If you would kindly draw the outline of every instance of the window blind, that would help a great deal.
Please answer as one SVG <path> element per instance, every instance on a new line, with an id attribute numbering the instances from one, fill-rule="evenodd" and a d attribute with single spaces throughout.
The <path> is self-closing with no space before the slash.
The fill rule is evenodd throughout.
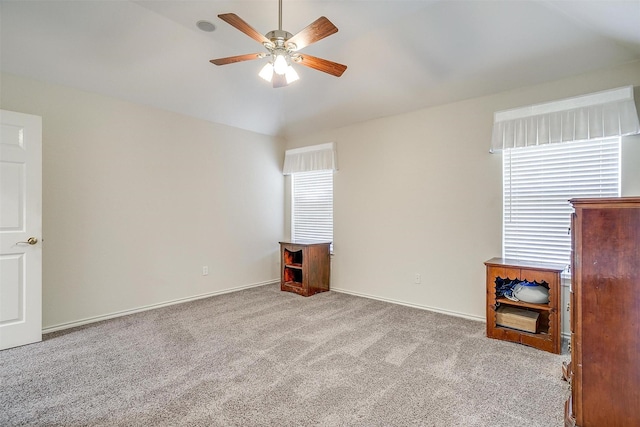
<path id="1" fill-rule="evenodd" d="M 322 171 L 299 172 L 292 174 L 292 238 L 294 242 L 329 242 L 333 240 L 333 170 L 320 170 Z"/>
<path id="2" fill-rule="evenodd" d="M 508 149 L 503 151 L 503 253 L 503 257 L 530 261 L 569 264 L 571 253 L 571 240 L 569 232 L 572 209 L 567 200 L 580 197 L 620 197 L 620 137 L 585 141 Z"/>

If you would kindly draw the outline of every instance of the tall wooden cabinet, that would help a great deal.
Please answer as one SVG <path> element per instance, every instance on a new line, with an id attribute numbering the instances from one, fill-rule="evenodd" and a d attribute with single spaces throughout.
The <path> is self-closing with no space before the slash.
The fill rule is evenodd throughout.
<path id="1" fill-rule="evenodd" d="M 571 361 L 567 369 L 571 388 L 571 394 L 565 406 L 565 426 L 595 427 L 640 426 L 640 198 L 579 199 L 570 200 L 575 210 L 572 220 L 572 278 L 570 291 L 571 337 Z"/>
<path id="2" fill-rule="evenodd" d="M 320 292 L 329 291 L 330 271 L 330 242 L 324 243 L 302 243 L 280 242 L 281 251 L 281 290 L 296 293 L 306 297 Z"/>

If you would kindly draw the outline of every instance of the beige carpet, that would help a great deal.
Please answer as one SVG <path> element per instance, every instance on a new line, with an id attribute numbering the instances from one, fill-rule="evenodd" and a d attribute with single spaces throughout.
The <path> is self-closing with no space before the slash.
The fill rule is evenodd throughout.
<path id="1" fill-rule="evenodd" d="M 485 324 L 406 307 L 327 291 L 309 298 L 279 291 L 278 286 L 269 285 L 115 319 L 49 335 L 40 343 L 0 352 L 0 426 L 32 425 L 37 426 L 421 426 L 562 427 L 564 401 L 568 395 L 567 384 L 561 380 L 561 362 L 567 358 L 515 344 L 488 339 L 484 335 Z"/>

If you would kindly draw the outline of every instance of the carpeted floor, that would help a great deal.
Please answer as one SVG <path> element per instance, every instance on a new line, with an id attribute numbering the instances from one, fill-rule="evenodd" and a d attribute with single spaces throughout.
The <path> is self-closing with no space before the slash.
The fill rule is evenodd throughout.
<path id="1" fill-rule="evenodd" d="M 562 427 L 563 404 L 568 395 L 568 385 L 561 380 L 561 362 L 567 358 L 523 346 L 485 338 L 483 323 L 329 291 L 307 298 L 280 291 L 277 285 L 269 285 L 146 312 L 47 335 L 40 343 L 0 352 L 0 426 L 34 425 L 39 426 L 420 426 Z"/>

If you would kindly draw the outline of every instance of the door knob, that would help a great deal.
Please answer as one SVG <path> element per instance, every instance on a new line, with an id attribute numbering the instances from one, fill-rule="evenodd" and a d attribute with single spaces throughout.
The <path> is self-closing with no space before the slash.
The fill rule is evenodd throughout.
<path id="1" fill-rule="evenodd" d="M 27 241 L 17 242 L 17 244 L 24 244 L 35 245 L 37 242 L 38 244 L 38 239 L 34 237 L 29 237 Z"/>

